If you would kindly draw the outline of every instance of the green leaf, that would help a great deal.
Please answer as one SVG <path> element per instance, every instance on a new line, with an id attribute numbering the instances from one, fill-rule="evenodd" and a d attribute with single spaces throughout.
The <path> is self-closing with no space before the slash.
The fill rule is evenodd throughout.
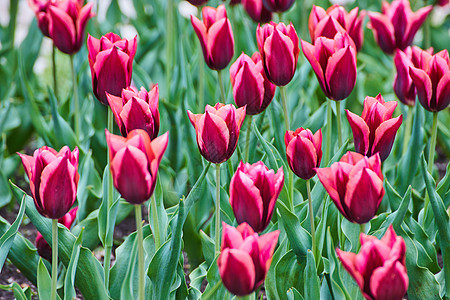
<path id="1" fill-rule="evenodd" d="M 40 299 L 51 299 L 52 281 L 52 280 L 48 271 L 41 259 L 39 260 L 38 269 L 37 280 L 38 294 Z"/>
<path id="2" fill-rule="evenodd" d="M 133 284 L 132 286 L 133 277 L 136 266 L 136 259 L 138 255 L 137 252 L 138 242 L 136 238 L 134 238 L 134 241 L 132 249 L 128 258 L 129 263 L 128 268 L 126 271 L 125 276 L 122 280 L 122 284 L 120 294 L 121 295 L 120 299 L 133 299 L 137 298 L 133 295 Z"/>
<path id="3" fill-rule="evenodd" d="M 101 204 L 99 209 L 98 220 L 98 232 L 99 238 L 105 248 L 107 246 L 112 246 L 113 233 L 114 229 L 115 221 L 117 216 L 117 212 L 120 196 L 113 186 L 113 189 L 112 187 L 113 195 L 112 197 L 113 201 L 110 205 L 109 200 L 109 176 L 111 176 L 108 163 L 104 170 L 103 177 L 103 195 Z"/>
<path id="4" fill-rule="evenodd" d="M 201 174 L 190 191 L 184 202 L 185 202 L 185 213 L 184 211 L 183 216 L 182 223 L 184 224 L 188 214 L 193 206 L 199 199 L 202 195 L 202 191 L 200 187 L 203 182 L 211 164 L 209 161 L 205 166 Z"/>
<path id="5" fill-rule="evenodd" d="M 18 283 L 14 282 L 12 285 L 12 289 L 16 300 L 32 300 L 30 299 L 32 298 L 25 293 L 26 288 L 24 289 L 22 289 L 20 285 Z M 43 299 L 45 298 L 40 298 Z"/>
<path id="6" fill-rule="evenodd" d="M 402 200 L 402 198 L 399 194 L 392 186 L 387 179 L 386 177 L 385 179 L 385 188 L 386 194 L 389 200 L 389 204 L 392 211 L 396 211 L 401 204 Z"/>
<path id="7" fill-rule="evenodd" d="M 75 299 L 76 295 L 76 290 L 75 292 L 74 284 L 78 261 L 81 247 L 82 239 L 84 229 L 83 227 L 77 238 L 74 244 L 69 264 L 66 271 L 66 275 L 64 283 L 64 300 L 70 300 Z"/>
<path id="8" fill-rule="evenodd" d="M 214 259 L 215 255 L 215 248 L 214 241 L 212 238 L 205 234 L 204 230 L 200 230 L 200 234 L 202 247 L 202 251 L 205 258 L 205 260 L 208 266 L 210 266 L 210 265 Z"/>
<path id="9" fill-rule="evenodd" d="M 153 231 L 156 228 L 155 223 L 156 220 L 158 221 L 158 226 L 159 231 L 160 243 L 162 244 L 167 240 L 168 219 L 166 211 L 164 207 L 163 190 L 160 179 L 158 176 L 156 187 L 148 208 L 149 214 L 149 222 Z M 156 201 L 156 209 L 157 219 L 155 220 L 154 215 L 153 207 L 151 201 Z"/>
<path id="10" fill-rule="evenodd" d="M 319 282 L 315 265 L 314 255 L 313 255 L 312 251 L 308 250 L 307 255 L 307 262 L 305 270 L 304 281 L 304 294 L 306 299 L 320 299 L 320 291 Z"/>
<path id="11" fill-rule="evenodd" d="M 335 247 L 334 248 L 332 239 L 330 229 L 328 226 L 327 231 L 327 247 L 329 263 L 329 271 L 332 284 L 332 291 L 335 299 L 348 299 L 346 300 L 352 299 L 349 294 L 345 286 L 342 281 L 342 277 L 340 271 L 340 261 L 337 259 Z"/>
<path id="12" fill-rule="evenodd" d="M 278 299 L 278 293 L 277 289 L 276 280 L 275 268 L 280 259 L 283 257 L 286 252 L 287 240 L 285 237 L 283 240 L 279 245 L 272 257 L 272 261 L 269 269 L 266 276 L 265 281 L 265 287 L 266 295 L 269 300 L 276 299 Z"/>
<path id="13" fill-rule="evenodd" d="M 286 296 L 287 291 L 293 287 L 296 288 L 303 288 L 303 277 L 304 271 L 306 264 L 306 259 L 298 260 L 294 252 L 290 250 L 280 259 L 276 265 L 275 269 L 276 279 L 276 284 L 278 293 L 278 297 L 282 299 L 286 299 L 285 294 Z"/>

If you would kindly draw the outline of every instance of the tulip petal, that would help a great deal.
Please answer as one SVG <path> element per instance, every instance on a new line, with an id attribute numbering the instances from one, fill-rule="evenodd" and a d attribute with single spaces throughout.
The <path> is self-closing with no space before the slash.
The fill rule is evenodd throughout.
<path id="1" fill-rule="evenodd" d="M 317 166 L 317 155 L 316 150 L 312 141 L 299 135 L 296 136 L 289 144 L 286 150 L 286 153 L 289 165 L 294 173 L 299 177 L 305 180 L 311 179 L 315 174 L 314 168 Z"/>
<path id="2" fill-rule="evenodd" d="M 436 93 L 436 111 L 440 111 L 446 108 L 450 103 L 450 73 L 448 70 L 440 80 L 437 86 Z"/>
<path id="3" fill-rule="evenodd" d="M 355 85 L 356 81 L 356 58 L 354 50 L 348 46 L 344 48 L 337 51 L 329 58 L 325 74 L 326 83 L 329 89 L 331 95 L 331 99 L 336 100 L 342 100 L 348 97 L 352 91 Z"/>
<path id="4" fill-rule="evenodd" d="M 87 23 L 91 17 L 95 16 L 94 15 L 91 11 L 92 9 L 93 3 L 88 3 L 84 6 L 83 6 L 79 12 L 79 15 L 76 21 L 76 51 L 78 51 L 83 43 L 85 30 Z"/>
<path id="5" fill-rule="evenodd" d="M 390 21 L 387 17 L 379 13 L 370 12 L 372 13 L 368 13 L 370 20 L 370 25 L 373 30 L 375 38 L 378 44 L 383 51 L 388 54 L 393 54 L 394 50 L 396 49 L 396 45 L 394 39 L 394 34 L 395 30 Z"/>
<path id="6" fill-rule="evenodd" d="M 226 18 L 224 18 L 218 21 L 217 21 L 209 28 L 207 38 L 208 59 L 207 61 L 208 65 L 211 69 L 218 70 L 222 70 L 228 65 L 232 58 L 234 54 L 234 39 L 231 27 L 231 22 Z"/>
<path id="7" fill-rule="evenodd" d="M 222 163 L 226 155 L 227 150 L 230 139 L 230 134 L 227 125 L 223 119 L 213 114 L 206 112 L 203 118 L 203 122 L 201 121 L 199 122 L 199 126 L 197 130 L 197 137 L 199 149 L 203 156 L 213 163 Z"/>
<path id="8" fill-rule="evenodd" d="M 408 282 L 409 282 L 405 267 L 398 261 L 393 260 L 388 262 L 382 267 L 375 269 L 370 279 L 370 289 L 375 299 L 380 300 L 398 299 L 402 299 L 406 292 L 408 287 Z"/>
<path id="9" fill-rule="evenodd" d="M 264 79 L 262 75 L 249 65 L 249 63 L 244 63 L 241 69 L 237 73 L 235 79 L 235 84 L 233 87 L 233 95 L 237 106 L 240 107 L 247 105 L 246 111 L 248 115 L 252 115 L 260 113 L 261 106 L 264 98 Z"/>
<path id="10" fill-rule="evenodd" d="M 307 59 L 311 65 L 314 71 L 319 82 L 319 84 L 324 92 L 327 91 L 327 87 L 325 83 L 325 75 L 321 65 L 315 56 L 315 46 L 314 46 L 307 42 L 303 40 L 301 40 L 301 46 L 304 54 Z"/>
<path id="11" fill-rule="evenodd" d="M 366 155 L 369 148 L 369 135 L 370 131 L 369 128 L 363 119 L 359 116 L 353 113 L 346 109 L 347 117 L 348 121 L 352 130 L 353 136 L 354 141 L 355 151 L 364 155 Z"/>
<path id="12" fill-rule="evenodd" d="M 109 105 L 114 115 L 117 124 L 119 128 L 122 135 L 126 137 L 127 136 L 127 132 L 125 127 L 121 119 L 120 114 L 123 108 L 123 101 L 121 97 L 119 97 L 106 93 L 106 97 Z"/>
<path id="13" fill-rule="evenodd" d="M 431 11 L 433 7 L 432 5 L 428 5 L 430 6 L 423 7 L 418 10 L 414 13 L 414 16 L 409 16 L 408 25 L 408 29 L 405 33 L 402 38 L 403 42 L 402 44 L 403 48 L 405 48 L 411 44 L 417 32 L 421 26 L 425 21 L 428 15 Z"/>
<path id="14" fill-rule="evenodd" d="M 111 161 L 119 150 L 126 146 L 126 139 L 120 136 L 112 134 L 106 129 L 105 128 L 105 133 L 107 144 L 109 149 L 110 157 L 110 161 Z"/>
<path id="15" fill-rule="evenodd" d="M 402 123 L 402 114 L 399 117 L 387 120 L 380 124 L 380 126 L 376 129 L 375 134 L 375 139 L 372 148 L 372 154 L 377 153 L 377 151 L 380 155 L 380 159 L 383 161 L 388 157 L 393 145 L 395 138 L 397 132 Z"/>
<path id="16" fill-rule="evenodd" d="M 122 110 L 120 113 L 120 117 L 127 132 L 129 132 L 134 129 L 141 129 L 146 130 L 149 136 L 153 136 L 154 126 L 154 122 L 153 117 L 150 111 L 148 103 L 141 99 L 134 97 L 124 105 Z"/>
<path id="17" fill-rule="evenodd" d="M 58 49 L 64 53 L 72 55 L 76 41 L 76 30 L 74 22 L 70 16 L 63 10 L 55 6 L 50 6 L 48 11 L 49 13 L 49 33 L 55 45 Z"/>
<path id="18" fill-rule="evenodd" d="M 362 291 L 364 287 L 364 279 L 355 266 L 356 254 L 351 252 L 346 252 L 339 249 L 336 249 L 336 253 L 340 260 L 342 264 L 347 271 L 354 279 L 360 288 Z"/>
<path id="19" fill-rule="evenodd" d="M 221 250 L 223 250 L 227 248 L 234 248 L 236 249 L 240 247 L 243 242 L 243 238 L 241 233 L 235 228 L 234 227 L 229 225 L 224 222 L 222 222 L 222 233 Z M 245 224 L 247 223 L 242 223 Z"/>
<path id="20" fill-rule="evenodd" d="M 284 86 L 290 82 L 295 72 L 296 64 L 294 53 L 294 45 L 291 39 L 287 36 L 279 32 L 279 30 L 274 30 L 273 34 L 266 39 L 264 43 L 265 63 L 265 67 L 266 73 L 271 82 L 278 86 Z"/>
<path id="21" fill-rule="evenodd" d="M 225 249 L 219 257 L 218 262 L 219 271 L 224 285 L 230 292 L 238 296 L 243 296 L 249 294 L 253 291 L 255 283 L 255 270 L 253 262 L 249 254 L 243 251 L 236 249 Z"/>
<path id="22" fill-rule="evenodd" d="M 409 67 L 409 73 L 413 81 L 416 88 L 417 94 L 420 102 L 425 109 L 431 110 L 430 102 L 432 98 L 432 83 L 430 78 L 426 72 L 420 69 L 413 67 Z"/>

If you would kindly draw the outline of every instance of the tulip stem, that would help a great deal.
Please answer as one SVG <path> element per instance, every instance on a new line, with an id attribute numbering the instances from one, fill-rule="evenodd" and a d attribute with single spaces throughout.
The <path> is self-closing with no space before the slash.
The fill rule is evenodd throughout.
<path id="1" fill-rule="evenodd" d="M 52 63 L 53 81 L 53 89 L 56 97 L 58 97 L 58 91 L 57 80 L 56 60 L 56 47 L 53 43 L 52 54 Z"/>
<path id="2" fill-rule="evenodd" d="M 289 130 L 290 127 L 288 110 L 287 106 L 287 102 L 285 88 L 286 87 L 280 86 L 279 91 L 280 89 L 280 95 L 281 97 L 284 114 L 285 130 Z"/>
<path id="3" fill-rule="evenodd" d="M 105 287 L 108 292 L 109 289 L 109 280 L 110 268 L 110 264 L 112 249 L 112 245 L 106 244 L 108 245 L 104 245 L 105 249 L 104 264 L 104 269 Z M 110 171 L 108 178 L 108 195 L 107 199 L 108 203 L 108 212 L 113 204 L 113 179 Z M 113 114 L 112 110 L 108 107 L 108 113 L 107 128 L 110 133 L 113 133 Z M 109 149 L 107 146 L 107 162 L 109 162 Z M 111 241 L 112 243 L 112 239 L 106 239 Z M 113 232 L 109 233 L 113 235 Z"/>
<path id="4" fill-rule="evenodd" d="M 342 145 L 342 137 L 341 114 L 341 103 L 340 101 L 336 101 L 336 109 L 338 132 L 338 143 L 339 149 Z"/>
<path id="5" fill-rule="evenodd" d="M 78 91 L 76 74 L 74 64 L 74 55 L 70 55 L 71 68 L 72 74 L 73 91 L 74 109 L 74 116 L 75 134 L 78 140 L 80 139 L 80 111 L 79 102 Z"/>
<path id="6" fill-rule="evenodd" d="M 220 252 L 220 164 L 216 164 L 216 197 L 215 218 L 215 255 L 218 255 Z"/>
<path id="7" fill-rule="evenodd" d="M 308 201 L 310 217 L 311 228 L 312 244 L 312 250 L 314 255 L 316 256 L 316 250 L 315 231 L 314 214 L 312 205 L 311 188 L 310 183 L 310 179 L 306 181 L 307 189 Z"/>
<path id="8" fill-rule="evenodd" d="M 138 245 L 138 259 L 139 281 L 139 291 L 138 296 L 139 294 L 139 300 L 144 300 L 145 296 L 145 285 L 144 262 L 144 254 L 143 241 L 142 220 L 142 216 L 141 205 L 139 204 L 140 205 L 135 205 L 135 216 L 137 233 Z"/>
<path id="9" fill-rule="evenodd" d="M 247 131 L 246 136 L 245 153 L 245 161 L 248 162 L 249 162 L 249 150 L 251 135 L 251 129 L 253 116 L 251 115 L 249 115 L 248 118 Z"/>
<path id="10" fill-rule="evenodd" d="M 200 110 L 204 110 L 204 95 L 205 75 L 205 64 L 203 61 L 203 55 L 201 47 L 200 46 L 198 47 L 199 59 L 198 63 L 199 67 L 198 87 L 198 102 Z"/>
<path id="11" fill-rule="evenodd" d="M 159 249 L 160 245 L 161 245 L 159 231 L 159 224 L 157 208 L 156 203 L 156 196 L 153 194 L 151 201 L 151 207 L 153 220 L 154 224 L 153 233 L 155 244 L 155 249 Z"/>
<path id="12" fill-rule="evenodd" d="M 407 114 L 406 125 L 404 133 L 404 139 L 403 144 L 402 155 L 405 155 L 408 145 L 411 134 L 411 129 L 413 117 L 413 106 L 408 106 L 408 110 Z"/>
<path id="13" fill-rule="evenodd" d="M 435 152 L 437 135 L 438 112 L 433 112 L 433 118 L 432 133 L 431 137 L 429 153 L 428 160 L 428 165 L 427 169 L 428 173 L 432 174 L 432 172 L 434 161 Z M 424 218 L 425 218 L 427 210 L 429 203 L 429 198 L 428 194 L 425 198 L 424 211 Z"/>
<path id="14" fill-rule="evenodd" d="M 365 223 L 361 223 L 363 224 L 360 224 L 360 233 L 364 233 L 365 235 Z"/>
<path id="15" fill-rule="evenodd" d="M 236 299 L 239 300 L 254 300 L 255 298 L 255 292 L 254 292 L 250 294 L 245 296 L 236 296 Z"/>
<path id="16" fill-rule="evenodd" d="M 222 284 L 222 281 L 220 280 L 216 282 L 216 284 L 209 289 L 206 289 L 204 293 L 202 294 L 201 299 L 204 300 L 214 299 L 214 297 L 213 297 Z"/>
<path id="17" fill-rule="evenodd" d="M 295 178 L 294 177 L 294 172 L 293 174 L 292 170 L 289 170 L 289 200 L 290 200 L 289 204 L 291 212 L 294 212 L 294 182 Z"/>
<path id="18" fill-rule="evenodd" d="M 173 0 L 167 0 L 166 21 L 166 77 L 167 99 L 170 99 L 170 84 L 172 80 L 171 75 L 172 70 L 173 48 L 174 48 L 173 43 L 173 32 L 176 27 L 176 23 L 174 25 Z"/>
<path id="19" fill-rule="evenodd" d="M 326 145 L 325 158 L 324 160 L 326 164 L 328 164 L 330 160 L 331 141 L 332 127 L 332 113 L 331 100 L 328 99 L 327 102 L 327 121 L 326 119 L 327 125 L 327 130 Z"/>
<path id="20" fill-rule="evenodd" d="M 224 104 L 225 103 L 226 103 L 224 87 L 223 82 L 222 75 L 222 71 L 220 70 L 217 71 L 218 75 L 218 79 L 220 88 L 221 96 L 221 98 Z"/>
<path id="21" fill-rule="evenodd" d="M 52 283 L 51 298 L 52 300 L 56 300 L 57 290 L 57 276 L 58 254 L 58 219 L 52 219 Z"/>

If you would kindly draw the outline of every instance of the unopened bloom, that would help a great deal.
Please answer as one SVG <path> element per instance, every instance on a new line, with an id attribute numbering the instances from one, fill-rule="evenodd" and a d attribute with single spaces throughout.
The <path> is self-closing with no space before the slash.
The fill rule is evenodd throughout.
<path id="1" fill-rule="evenodd" d="M 49 37 L 50 37 L 48 28 L 49 24 L 49 14 L 48 10 L 51 5 L 56 5 L 56 0 L 28 0 L 28 4 L 35 14 L 37 21 L 38 26 L 44 36 Z"/>
<path id="2" fill-rule="evenodd" d="M 291 8 L 292 5 L 294 4 L 295 0 L 263 0 L 263 3 L 264 5 L 269 11 L 279 13 L 284 12 Z"/>
<path id="3" fill-rule="evenodd" d="M 149 199 L 153 192 L 156 184 L 159 165 L 168 144 L 168 133 L 151 140 L 147 132 L 141 129 L 135 129 L 128 133 L 127 138 L 112 134 L 105 130 L 106 138 L 109 149 L 110 157 L 110 167 L 114 185 L 125 200 L 132 204 L 141 204 Z"/>
<path id="4" fill-rule="evenodd" d="M 59 152 L 49 147 L 45 146 L 34 151 L 34 155 L 30 156 L 18 153 L 22 160 L 22 163 L 30 182 L 30 188 L 36 208 L 40 214 L 48 218 L 55 219 L 59 219 L 67 213 L 74 203 L 76 199 L 77 189 L 79 179 L 78 166 L 79 151 L 77 147 L 71 152 L 68 146 L 64 146 Z"/>
<path id="5" fill-rule="evenodd" d="M 375 215 L 384 195 L 383 180 L 383 176 L 381 170 L 381 161 L 378 153 L 368 158 L 358 153 L 353 152 L 349 152 L 343 156 L 339 162 L 333 163 L 329 168 L 317 168 L 316 171 L 319 179 L 342 215 L 351 222 L 362 224 L 371 220 Z"/>
<path id="6" fill-rule="evenodd" d="M 257 232 L 262 232 L 270 223 L 275 205 L 284 183 L 284 174 L 281 166 L 275 174 L 274 170 L 269 170 L 262 161 L 253 164 L 245 163 L 241 161 L 237 169 L 230 182 L 230 203 L 237 221 L 240 224 L 246 222 Z"/>
<path id="7" fill-rule="evenodd" d="M 384 236 L 379 240 L 375 237 L 361 233 L 360 238 L 361 244 L 361 248 L 358 254 L 347 252 L 337 249 L 336 252 L 344 267 L 355 280 L 365 298 L 371 300 L 391 299 L 396 300 L 402 300 L 407 290 L 409 281 L 405 264 L 406 246 L 402 237 L 396 235 L 393 229 L 392 225 L 390 225 Z"/>
<path id="8" fill-rule="evenodd" d="M 388 157 L 392 148 L 395 138 L 397 132 L 402 123 L 402 115 L 395 118 L 391 117 L 397 106 L 397 101 L 391 101 L 385 102 L 383 97 L 379 94 L 374 98 L 369 96 L 364 99 L 364 107 L 361 117 L 347 110 L 347 118 L 352 129 L 355 147 L 356 152 L 366 155 L 371 156 L 376 153 L 380 153 L 380 158 L 383 162 Z"/>
<path id="9" fill-rule="evenodd" d="M 224 286 L 233 294 L 239 296 L 248 295 L 257 289 L 263 282 L 271 264 L 272 256 L 278 241 L 279 231 L 274 231 L 260 236 L 246 223 L 242 223 L 236 228 L 223 223 L 222 243 L 220 256 L 217 261 L 220 275 Z"/>
<path id="10" fill-rule="evenodd" d="M 88 36 L 87 44 L 89 61 L 91 71 L 93 91 L 98 100 L 102 103 L 106 105 L 108 104 L 106 93 L 116 96 L 120 96 L 123 89 L 131 85 L 133 60 L 136 52 L 137 42 L 136 38 L 129 40 L 123 39 L 115 33 L 108 33 L 99 39 L 97 39 L 89 35 Z"/>
<path id="11" fill-rule="evenodd" d="M 285 137 L 286 155 L 289 166 L 295 175 L 305 180 L 311 179 L 316 173 L 315 168 L 319 168 L 322 156 L 322 133 L 320 128 L 313 136 L 313 133 L 308 129 L 299 128 L 294 131 L 286 130 Z"/>
<path id="12" fill-rule="evenodd" d="M 268 22 L 272 20 L 272 12 L 266 9 L 264 5 L 263 4 L 263 0 L 242 0 L 242 5 L 244 9 L 247 13 L 253 20 L 254 21 L 258 23 L 264 23 Z"/>
<path id="13" fill-rule="evenodd" d="M 244 107 L 236 109 L 233 104 L 227 104 L 217 103 L 214 107 L 206 105 L 204 114 L 193 114 L 188 109 L 188 115 L 192 125 L 194 126 L 196 133 L 198 147 L 200 152 L 205 159 L 216 164 L 221 163 L 229 159 L 234 152 L 236 148 L 240 130 L 246 114 L 246 108 Z"/>

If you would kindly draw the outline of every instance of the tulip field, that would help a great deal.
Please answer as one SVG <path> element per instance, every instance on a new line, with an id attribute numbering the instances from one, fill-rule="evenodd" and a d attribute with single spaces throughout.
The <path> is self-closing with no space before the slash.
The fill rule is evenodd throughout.
<path id="1" fill-rule="evenodd" d="M 0 299 L 146 299 L 351 300 L 450 299 L 450 4 L 448 0 L 329 0 L 1 0 L 0 11 Z"/>

